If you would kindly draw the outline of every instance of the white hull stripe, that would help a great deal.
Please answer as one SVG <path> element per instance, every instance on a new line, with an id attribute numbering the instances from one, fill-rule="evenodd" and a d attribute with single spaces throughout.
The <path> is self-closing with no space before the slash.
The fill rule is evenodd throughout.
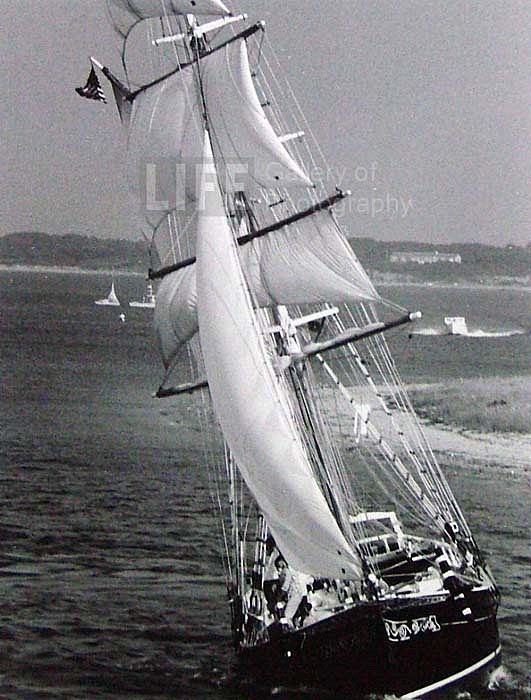
<path id="1" fill-rule="evenodd" d="M 420 697 L 468 675 L 479 669 L 483 666 L 487 664 L 499 654 L 501 650 L 501 646 L 498 646 L 496 650 L 474 664 L 467 668 L 442 680 L 436 682 L 430 685 L 425 687 L 400 696 L 400 700 L 409 700 Z"/>

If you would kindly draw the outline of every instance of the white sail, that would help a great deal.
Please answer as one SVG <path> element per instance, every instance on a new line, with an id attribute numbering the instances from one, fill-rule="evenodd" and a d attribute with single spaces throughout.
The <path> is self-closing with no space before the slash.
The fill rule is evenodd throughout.
<path id="1" fill-rule="evenodd" d="M 117 31 L 125 37 L 132 27 L 141 20 L 158 17 L 167 17 L 173 15 L 184 15 L 188 14 L 203 15 L 230 15 L 228 8 L 219 0 L 107 0 L 110 14 L 114 25 Z"/>
<path id="2" fill-rule="evenodd" d="M 213 144 L 223 191 L 227 192 L 248 191 L 261 187 L 312 187 L 312 182 L 289 154 L 279 137 L 275 133 L 264 112 L 253 84 L 245 40 L 238 40 L 213 53 L 202 61 L 202 78 L 207 112 L 212 131 Z"/>
<path id="3" fill-rule="evenodd" d="M 194 209 L 188 205 L 196 199 L 197 166 L 201 156 L 202 109 L 196 92 L 192 67 L 188 67 L 139 92 L 134 99 L 128 130 L 128 167 L 136 197 L 145 205 L 145 217 L 151 226 L 156 226 L 164 212 L 177 211 L 183 215 L 186 206 L 190 218 Z M 201 59 L 201 66 L 206 104 L 225 176 L 223 186 L 224 191 L 251 190 L 257 187 L 299 186 L 308 188 L 312 183 L 289 154 L 269 123 L 260 104 L 252 82 L 245 41 L 238 40 Z"/>
<path id="4" fill-rule="evenodd" d="M 168 368 L 180 347 L 198 331 L 197 312 L 197 301 L 195 267 L 191 266 L 171 273 L 163 279 L 158 289 L 154 317 L 154 323 L 159 346 L 159 350 L 165 367 Z"/>
<path id="5" fill-rule="evenodd" d="M 387 658 L 388 644 L 399 641 L 403 660 L 412 662 L 412 672 L 397 680 L 393 664 L 383 663 L 362 679 L 365 690 L 412 697 L 464 677 L 498 658 L 499 648 L 494 622 L 498 599 L 496 587 L 415 415 L 382 332 L 413 320 L 419 314 L 407 313 L 385 323 L 378 318 L 376 302 L 382 302 L 334 217 L 332 206 L 347 194 L 340 191 L 318 203 L 309 178 L 297 161 L 293 140 L 302 134 L 297 103 L 285 124 L 277 111 L 271 125 L 260 86 L 279 85 L 278 61 L 272 68 L 263 55 L 260 36 L 254 52 L 249 41 L 261 22 L 235 35 L 220 28 L 246 17 L 230 15 L 200 24 L 195 14 L 228 15 L 222 0 L 107 0 L 115 29 L 122 34 L 122 60 L 127 86 L 94 59 L 90 60 L 110 81 L 128 138 L 129 167 L 151 241 L 149 278 L 162 278 L 155 303 L 153 289 L 132 307 L 152 307 L 166 374 L 155 396 L 162 399 L 200 391 L 195 406 L 214 507 L 219 511 L 235 645 L 256 671 L 264 666 L 276 686 L 290 681 L 295 663 L 301 682 L 335 691 L 357 683 L 349 667 Z M 371 645 L 351 650 L 330 647 L 330 630 L 338 628 L 345 637 L 371 639 Z M 440 672 L 437 667 L 440 612 L 445 618 L 443 648 L 449 640 L 458 651 Z M 287 562 L 281 591 L 272 581 L 278 553 L 269 554 L 269 533 Z M 433 675 L 414 668 L 420 647 L 433 647 Z M 342 347 L 337 373 L 327 361 L 326 352 Z M 477 651 L 463 671 L 462 642 Z M 113 283 L 109 296 L 94 303 L 109 306 L 118 305 Z M 146 42 L 159 53 L 151 66 L 145 59 Z M 167 382 L 171 371 L 181 375 L 171 387 Z M 327 658 L 325 665 L 313 663 L 321 651 Z M 86 87 L 76 91 L 84 97 L 95 97 Z M 335 395 L 323 386 L 323 376 L 329 379 Z M 301 198 L 289 190 L 304 187 Z M 193 337 L 187 352 L 177 353 Z M 310 635 L 310 645 L 296 643 Z M 318 320 L 320 331 L 309 334 Z M 476 625 L 480 607 L 482 628 Z M 312 309 L 289 309 L 310 304 Z"/>
<path id="6" fill-rule="evenodd" d="M 188 206 L 194 200 L 195 172 L 202 150 L 202 130 L 200 126 L 200 111 L 193 83 L 192 69 L 185 69 L 168 77 L 159 83 L 142 91 L 135 97 L 128 129 L 128 166 L 132 187 L 144 208 L 146 219 L 153 228 L 158 225 L 165 213 L 176 211 L 183 216 L 188 212 L 191 217 L 195 208 Z"/>
<path id="7" fill-rule="evenodd" d="M 236 246 L 225 214 L 207 135 L 205 142 L 202 188 L 203 208 L 199 215 L 197 243 L 198 313 L 201 345 L 214 409 L 226 440 L 241 473 L 264 515 L 280 549 L 293 567 L 312 574 L 340 578 L 358 578 L 361 572 L 360 562 L 339 528 L 313 475 L 312 468 L 295 428 L 289 408 L 258 330 L 238 258 Z"/>
<path id="8" fill-rule="evenodd" d="M 103 299 L 97 300 L 94 303 L 101 306 L 120 306 L 120 302 L 115 291 L 114 280 L 112 280 L 111 287 L 110 291 L 107 297 Z"/>
<path id="9" fill-rule="evenodd" d="M 290 227 L 284 232 L 278 231 L 238 247 L 240 259 L 248 285 L 258 306 L 322 303 L 355 303 L 361 301 L 377 301 L 379 297 L 348 243 L 328 213 L 315 214 L 315 221 L 308 221 L 301 227 Z M 191 338 L 198 329 L 196 305 L 197 298 L 195 264 L 171 274 L 171 280 L 165 278 L 158 296 L 155 324 L 164 363 L 166 367 L 182 344 Z M 241 236 L 248 234 L 244 219 L 239 230 Z"/>
<path id="10" fill-rule="evenodd" d="M 356 303 L 362 301 L 376 301 L 380 298 L 347 241 L 329 212 L 324 211 L 309 216 L 301 223 L 267 235 L 242 246 L 240 252 L 243 266 L 250 286 L 254 293 L 259 306 L 319 303 Z"/>

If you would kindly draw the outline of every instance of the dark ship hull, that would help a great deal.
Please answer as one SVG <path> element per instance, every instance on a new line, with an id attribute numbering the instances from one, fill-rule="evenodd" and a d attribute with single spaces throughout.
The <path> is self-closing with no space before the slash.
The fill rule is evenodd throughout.
<path id="1" fill-rule="evenodd" d="M 497 599 L 490 590 L 483 588 L 467 592 L 466 603 L 468 613 L 463 615 L 463 604 L 448 596 L 434 596 L 405 601 L 395 600 L 362 603 L 334 614 L 319 622 L 297 630 L 269 629 L 269 641 L 251 646 L 239 645 L 239 658 L 244 669 L 258 681 L 291 687 L 304 686 L 336 691 L 346 691 L 360 695 L 370 693 L 391 693 L 404 698 L 421 697 L 438 690 L 481 684 L 490 670 L 500 663 L 500 648 L 496 623 Z"/>

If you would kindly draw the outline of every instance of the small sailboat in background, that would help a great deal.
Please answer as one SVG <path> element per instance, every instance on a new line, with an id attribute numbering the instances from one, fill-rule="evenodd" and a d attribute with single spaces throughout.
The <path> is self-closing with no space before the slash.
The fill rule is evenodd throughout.
<path id="1" fill-rule="evenodd" d="M 95 301 L 94 303 L 99 306 L 120 306 L 120 302 L 117 296 L 115 289 L 114 280 L 112 280 L 111 284 L 111 288 L 109 293 L 107 297 Z"/>
<path id="2" fill-rule="evenodd" d="M 146 293 L 142 297 L 141 301 L 130 301 L 129 304 L 130 307 L 139 308 L 147 308 L 154 309 L 156 302 L 156 296 L 152 284 L 147 284 L 146 289 Z"/>
<path id="3" fill-rule="evenodd" d="M 144 196 L 147 177 L 157 163 L 158 200 L 167 208 L 144 208 L 159 264 L 148 276 L 159 280 L 154 321 L 166 374 L 157 397 L 182 396 L 174 410 L 193 408 L 204 449 L 203 464 L 208 473 L 224 565 L 234 645 L 245 674 L 275 686 L 301 686 L 353 693 L 391 693 L 407 700 L 478 679 L 501 660 L 496 618 L 499 599 L 497 586 L 410 401 L 383 333 L 410 324 L 421 316 L 383 298 L 359 262 L 332 208 L 351 194 L 336 187 L 332 192 L 322 173 L 333 173 L 299 128 L 307 124 L 295 100 L 286 119 L 272 92 L 273 85 L 287 104 L 293 93 L 283 80 L 278 59 L 271 70 L 262 21 L 234 33 L 229 25 L 246 20 L 246 15 L 232 15 L 221 0 L 107 0 L 113 27 L 122 40 L 122 57 L 132 84 L 128 87 L 94 59 L 90 61 L 110 80 L 126 135 L 129 170 L 139 176 L 137 195 Z M 155 46 L 157 75 L 137 79 L 133 48 L 141 58 Z M 80 95 L 103 101 L 93 69 Z M 219 16 L 200 25 L 201 15 Z M 166 384 L 173 371 L 179 383 Z"/>

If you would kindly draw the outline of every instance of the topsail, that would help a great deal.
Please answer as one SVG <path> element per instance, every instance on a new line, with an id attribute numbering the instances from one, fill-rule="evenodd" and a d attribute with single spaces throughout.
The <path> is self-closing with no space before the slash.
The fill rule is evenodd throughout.
<path id="1" fill-rule="evenodd" d="M 202 76 L 206 109 L 210 119 L 214 153 L 217 157 L 218 169 L 225 192 L 243 191 L 251 193 L 261 187 L 311 187 L 313 183 L 288 153 L 280 139 L 275 133 L 264 112 L 254 87 L 245 40 L 239 40 L 227 45 L 224 49 L 215 52 L 202 62 Z"/>
<path id="2" fill-rule="evenodd" d="M 290 227 L 284 232 L 276 232 L 239 247 L 238 251 L 245 276 L 256 305 L 262 307 L 279 305 L 330 303 L 353 303 L 363 301 L 376 301 L 380 298 L 330 213 L 318 213 L 314 219 L 310 219 L 297 226 Z M 161 282 L 155 317 L 155 325 L 165 365 L 169 366 L 180 347 L 198 331 L 196 306 L 197 300 L 195 263 L 185 268 L 170 274 Z M 248 232 L 243 220 L 240 227 L 240 235 L 245 236 Z"/>

